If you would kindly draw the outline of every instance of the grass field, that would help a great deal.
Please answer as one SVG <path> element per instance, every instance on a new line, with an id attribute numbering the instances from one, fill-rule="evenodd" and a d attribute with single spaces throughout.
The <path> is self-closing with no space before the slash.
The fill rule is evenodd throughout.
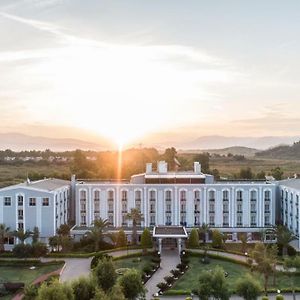
<path id="1" fill-rule="evenodd" d="M 210 264 L 202 264 L 199 257 L 190 257 L 189 269 L 174 285 L 170 290 L 182 290 L 187 291 L 187 294 L 191 293 L 192 290 L 197 288 L 199 275 L 201 271 L 205 270 L 209 270 L 213 269 L 217 265 L 222 267 L 229 275 L 226 279 L 228 283 L 231 290 L 234 291 L 235 289 L 236 280 L 241 277 L 246 273 L 250 272 L 250 269 L 244 266 L 230 262 L 216 259 L 210 259 Z M 269 287 L 277 289 L 290 288 L 290 279 L 285 275 L 278 275 L 277 280 L 277 286 L 272 286 L 273 277 L 269 279 L 270 284 Z M 259 280 L 262 285 L 263 280 L 261 275 L 257 273 L 254 273 L 254 277 Z M 295 280 L 295 286 L 300 287 L 300 275 Z"/>
<path id="2" fill-rule="evenodd" d="M 210 169 L 218 169 L 221 176 L 226 177 L 230 177 L 234 174 L 239 173 L 240 169 L 250 167 L 255 174 L 261 171 L 263 171 L 267 174 L 274 168 L 278 166 L 284 171 L 284 177 L 292 177 L 295 173 L 299 173 L 300 167 L 300 160 L 284 160 L 270 159 L 250 158 L 246 160 L 242 161 L 237 161 L 225 158 L 210 158 Z"/>
<path id="3" fill-rule="evenodd" d="M 142 256 L 144 257 L 140 257 L 141 261 L 138 261 L 138 257 L 128 258 L 117 260 L 114 262 L 116 269 L 123 268 L 132 268 L 142 272 L 143 267 L 152 261 L 151 260 L 152 256 Z"/>
<path id="4" fill-rule="evenodd" d="M 0 165 L 0 188 L 6 186 L 22 182 L 27 179 L 27 173 L 32 178 L 39 175 L 40 178 L 47 177 L 59 177 L 62 175 L 66 175 L 70 177 L 70 171 L 69 166 L 65 165 L 52 164 L 48 166 L 46 165 L 40 165 L 36 163 L 25 163 L 18 165 Z"/>
<path id="5" fill-rule="evenodd" d="M 0 281 L 5 282 L 22 282 L 26 284 L 30 283 L 40 276 L 54 271 L 62 267 L 62 262 L 57 264 L 41 266 L 36 266 L 35 270 L 31 270 L 30 271 L 29 266 L 0 266 Z"/>

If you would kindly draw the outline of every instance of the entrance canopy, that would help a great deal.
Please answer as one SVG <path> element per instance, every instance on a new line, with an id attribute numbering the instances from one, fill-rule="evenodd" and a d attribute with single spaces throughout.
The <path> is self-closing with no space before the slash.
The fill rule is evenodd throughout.
<path id="1" fill-rule="evenodd" d="M 181 226 L 155 226 L 153 232 L 153 237 L 162 238 L 187 238 L 188 236 L 185 227 Z"/>

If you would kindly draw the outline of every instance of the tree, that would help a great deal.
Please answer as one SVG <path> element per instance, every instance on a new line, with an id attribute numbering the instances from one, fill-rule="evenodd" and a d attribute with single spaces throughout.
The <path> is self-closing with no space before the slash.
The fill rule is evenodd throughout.
<path id="1" fill-rule="evenodd" d="M 248 240 L 247 237 L 247 233 L 241 232 L 243 233 L 239 233 L 239 240 L 241 241 L 242 247 L 242 251 L 244 254 L 247 250 L 247 244 Z"/>
<path id="2" fill-rule="evenodd" d="M 266 177 L 266 173 L 263 171 L 261 171 L 257 173 L 256 176 L 257 179 L 265 179 Z"/>
<path id="3" fill-rule="evenodd" d="M 95 220 L 93 224 L 93 226 L 88 233 L 89 238 L 91 238 L 94 242 L 95 245 L 94 248 L 96 252 L 100 249 L 99 248 L 100 243 L 103 239 L 104 235 L 103 231 L 109 226 L 109 223 L 107 219 L 104 219 L 100 218 L 96 220 Z"/>
<path id="4" fill-rule="evenodd" d="M 39 229 L 37 226 L 35 226 L 32 233 L 32 244 L 34 244 L 38 242 L 40 234 Z"/>
<path id="5" fill-rule="evenodd" d="M 95 282 L 92 279 L 92 278 L 81 277 L 76 280 L 72 282 L 71 286 L 72 286 L 74 296 L 74 300 L 89 300 L 93 298 L 95 296 L 96 288 Z"/>
<path id="6" fill-rule="evenodd" d="M 242 168 L 239 173 L 239 178 L 242 179 L 252 179 L 254 177 L 252 172 L 251 168 L 247 167 L 249 168 Z"/>
<path id="7" fill-rule="evenodd" d="M 106 259 L 100 260 L 98 264 L 94 270 L 94 275 L 98 286 L 105 292 L 109 291 L 114 285 L 116 281 L 117 277 L 117 274 L 116 274 L 114 265 L 111 259 L 110 259 L 104 258 Z"/>
<path id="8" fill-rule="evenodd" d="M 20 244 L 24 244 L 26 239 L 27 239 L 31 236 L 32 232 L 28 230 L 24 231 L 23 229 L 20 229 L 16 230 L 11 234 L 15 237 L 22 243 Z"/>
<path id="9" fill-rule="evenodd" d="M 290 278 L 291 286 L 293 297 L 294 300 L 296 300 L 295 289 L 294 283 L 295 279 L 294 269 L 297 272 L 299 272 L 300 268 L 300 257 L 298 256 L 296 256 L 292 258 L 286 258 L 284 261 L 284 267 L 285 269 L 288 273 Z"/>
<path id="10" fill-rule="evenodd" d="M 48 251 L 48 249 L 46 245 L 47 244 L 45 244 L 41 242 L 37 242 L 35 243 L 31 246 L 32 250 L 32 256 L 37 257 L 41 257 L 46 255 Z"/>
<path id="11" fill-rule="evenodd" d="M 118 247 L 123 247 L 127 245 L 127 238 L 125 233 L 123 229 L 120 229 L 117 234 L 116 241 L 117 248 Z"/>
<path id="12" fill-rule="evenodd" d="M 74 300 L 73 290 L 72 289 L 69 285 L 64 283 L 64 284 L 60 283 L 56 280 L 49 285 L 45 283 L 42 284 L 38 291 L 38 293 L 37 300 Z"/>
<path id="13" fill-rule="evenodd" d="M 191 248 L 195 248 L 199 246 L 199 237 L 198 230 L 195 228 L 193 228 L 190 233 L 188 240 L 188 247 Z"/>
<path id="14" fill-rule="evenodd" d="M 282 246 L 282 252 L 283 256 L 287 255 L 287 248 L 290 242 L 295 239 L 295 238 L 293 234 L 287 227 L 282 225 L 278 225 L 275 230 L 277 238 L 277 243 Z"/>
<path id="15" fill-rule="evenodd" d="M 280 167 L 276 167 L 276 168 L 271 169 L 271 174 L 270 172 L 271 176 L 272 176 L 277 180 L 282 180 L 283 173 L 284 173 Z"/>
<path id="16" fill-rule="evenodd" d="M 256 244 L 252 253 L 252 256 L 256 263 L 256 267 L 257 271 L 263 275 L 264 279 L 264 290 L 267 295 L 268 285 L 268 281 L 273 269 L 272 264 L 273 266 L 273 258 L 270 254 L 267 248 L 264 244 L 260 243 Z"/>
<path id="17" fill-rule="evenodd" d="M 169 170 L 175 170 L 175 165 L 176 165 L 175 161 L 177 153 L 176 149 L 173 147 L 166 149 L 163 155 L 163 159 L 168 163 Z"/>
<path id="18" fill-rule="evenodd" d="M 150 232 L 148 228 L 145 228 L 143 231 L 142 235 L 141 236 L 141 245 L 144 251 L 146 252 L 147 250 L 147 248 L 149 248 L 153 247 L 152 237 Z"/>
<path id="19" fill-rule="evenodd" d="M 7 228 L 5 224 L 0 224 L 0 252 L 4 252 L 5 249 L 4 248 L 5 239 L 9 237 L 10 235 L 10 229 L 8 226 Z"/>
<path id="20" fill-rule="evenodd" d="M 24 289 L 24 295 L 22 299 L 25 300 L 29 300 L 36 299 L 36 298 L 38 294 L 38 289 L 35 285 L 31 284 L 27 285 L 26 285 Z"/>
<path id="21" fill-rule="evenodd" d="M 60 236 L 68 236 L 70 235 L 70 231 L 71 227 L 67 224 L 61 224 L 59 228 L 57 230 L 57 234 Z"/>
<path id="22" fill-rule="evenodd" d="M 132 208 L 130 212 L 131 213 L 128 213 L 126 217 L 127 217 L 128 220 L 132 220 L 132 244 L 135 245 L 137 244 L 137 224 L 143 220 L 143 217 L 139 210 L 135 208 Z"/>
<path id="23" fill-rule="evenodd" d="M 52 253 L 55 250 L 53 249 L 58 249 L 59 251 L 59 238 L 56 234 L 55 236 L 49 237 L 48 242 L 48 243 L 51 248 Z"/>
<path id="24" fill-rule="evenodd" d="M 222 248 L 223 240 L 223 236 L 221 232 L 218 230 L 216 229 L 212 231 L 212 246 L 215 248 Z"/>
<path id="25" fill-rule="evenodd" d="M 133 300 L 144 295 L 145 294 L 145 290 L 142 281 L 140 273 L 136 270 L 135 269 L 131 269 L 125 273 L 120 279 L 120 286 L 121 286 L 124 293 L 125 298 L 131 300 Z"/>
<path id="26" fill-rule="evenodd" d="M 203 223 L 199 229 L 199 238 L 203 240 L 204 245 L 205 245 L 208 239 L 208 235 L 210 231 L 210 228 L 208 224 Z"/>
<path id="27" fill-rule="evenodd" d="M 226 282 L 224 269 L 218 266 L 213 269 L 214 270 L 208 271 L 204 271 L 200 273 L 198 291 L 199 299 L 208 300 L 211 296 L 215 299 L 222 300 L 228 300 L 230 296 L 230 293 L 228 283 Z"/>
<path id="28" fill-rule="evenodd" d="M 96 288 L 94 297 L 90 299 L 95 300 L 111 300 L 107 294 L 104 294 L 106 293 L 102 290 L 98 288 Z"/>
<path id="29" fill-rule="evenodd" d="M 109 300 L 126 300 L 122 289 L 120 285 L 118 284 L 117 284 L 113 286 L 111 290 L 108 294 L 109 298 Z"/>
<path id="30" fill-rule="evenodd" d="M 259 295 L 260 295 L 261 291 L 261 287 L 260 283 L 249 274 L 247 274 L 243 277 L 238 279 L 236 283 L 236 294 L 240 296 L 246 300 L 256 300 Z"/>

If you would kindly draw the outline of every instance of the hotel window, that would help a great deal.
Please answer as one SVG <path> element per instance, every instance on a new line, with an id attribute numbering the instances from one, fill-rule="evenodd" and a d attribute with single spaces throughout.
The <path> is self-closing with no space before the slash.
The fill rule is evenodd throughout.
<path id="1" fill-rule="evenodd" d="M 270 201 L 270 191 L 265 191 L 264 195 L 265 193 L 265 198 L 264 196 L 265 200 L 266 201 Z"/>
<path id="2" fill-rule="evenodd" d="M 49 198 L 43 198 L 42 202 L 42 206 L 49 206 Z"/>
<path id="3" fill-rule="evenodd" d="M 214 212 L 215 205 L 214 204 L 214 200 L 210 200 L 209 203 L 209 212 Z"/>
<path id="4" fill-rule="evenodd" d="M 4 206 L 11 206 L 11 197 L 4 197 Z"/>
<path id="5" fill-rule="evenodd" d="M 100 191 L 94 191 L 94 213 L 99 213 L 100 209 Z"/>
<path id="6" fill-rule="evenodd" d="M 186 201 L 186 191 L 180 191 L 180 200 L 182 201 Z"/>
<path id="7" fill-rule="evenodd" d="M 165 195 L 166 201 L 171 201 L 171 191 L 166 191 Z"/>
<path id="8" fill-rule="evenodd" d="M 86 225 L 86 216 L 85 215 L 81 215 L 81 225 Z"/>
<path id="9" fill-rule="evenodd" d="M 209 218 L 209 224 L 210 226 L 214 226 L 214 223 L 215 219 L 214 215 L 210 215 Z"/>
<path id="10" fill-rule="evenodd" d="M 229 224 L 229 219 L 228 215 L 223 215 L 223 226 L 228 226 Z"/>
<path id="11" fill-rule="evenodd" d="M 127 202 L 123 200 L 122 203 L 122 213 L 127 213 Z"/>
<path id="12" fill-rule="evenodd" d="M 150 213 L 154 213 L 155 211 L 155 204 L 151 203 L 153 204 L 150 204 Z"/>
<path id="13" fill-rule="evenodd" d="M 113 200 L 114 198 L 114 192 L 110 190 L 109 192 L 108 190 L 108 200 Z"/>
<path id="14" fill-rule="evenodd" d="M 123 227 L 125 225 L 127 225 L 127 219 L 126 215 L 122 215 L 122 223 Z"/>
<path id="15" fill-rule="evenodd" d="M 242 216 L 241 215 L 237 215 L 237 226 L 242 226 Z"/>
<path id="16" fill-rule="evenodd" d="M 198 201 L 200 201 L 200 192 L 201 191 L 197 190 L 195 191 L 194 192 L 194 199 Z"/>
<path id="17" fill-rule="evenodd" d="M 270 212 L 270 203 L 268 202 L 269 203 L 265 203 L 265 212 Z"/>
<path id="18" fill-rule="evenodd" d="M 22 223 L 18 223 L 18 230 L 23 230 L 24 228 L 24 224 Z"/>
<path id="19" fill-rule="evenodd" d="M 155 216 L 150 216 L 150 226 L 154 226 L 155 224 Z"/>
<path id="20" fill-rule="evenodd" d="M 127 201 L 127 191 L 122 191 L 122 201 Z"/>
<path id="21" fill-rule="evenodd" d="M 19 220 L 23 220 L 23 211 L 24 210 L 20 209 L 18 211 L 18 218 Z"/>
<path id="22" fill-rule="evenodd" d="M 270 225 L 270 217 L 269 216 L 265 216 L 265 225 Z"/>
<path id="23" fill-rule="evenodd" d="M 20 196 L 17 197 L 18 201 L 18 206 L 23 206 L 23 196 L 18 195 Z"/>
<path id="24" fill-rule="evenodd" d="M 243 192 L 241 191 L 237 191 L 237 199 L 238 201 L 242 201 L 243 197 Z"/>
<path id="25" fill-rule="evenodd" d="M 114 202 L 110 201 L 108 203 L 108 210 L 111 214 L 112 213 L 114 209 L 113 208 L 113 203 Z"/>
<path id="26" fill-rule="evenodd" d="M 166 217 L 166 225 L 171 225 L 171 217 L 172 216 L 168 215 Z"/>
<path id="27" fill-rule="evenodd" d="M 224 201 L 223 204 L 223 213 L 224 213 L 229 211 L 229 206 L 228 201 Z"/>
<path id="28" fill-rule="evenodd" d="M 215 191 L 209 191 L 209 198 L 210 202 L 212 199 L 214 202 L 215 198 Z"/>
<path id="29" fill-rule="evenodd" d="M 94 190 L 94 201 L 100 201 L 100 191 L 96 190 L 95 192 Z"/>
<path id="30" fill-rule="evenodd" d="M 257 192 L 255 191 L 251 191 L 250 194 L 250 200 L 252 201 L 256 201 L 257 197 Z"/>
<path id="31" fill-rule="evenodd" d="M 109 215 L 108 218 L 108 220 L 109 224 L 113 226 L 113 215 Z"/>
<path id="32" fill-rule="evenodd" d="M 151 190 L 153 191 L 150 191 L 150 201 L 154 201 L 156 199 L 156 195 L 155 191 Z"/>
<path id="33" fill-rule="evenodd" d="M 29 206 L 36 206 L 36 198 L 29 198 Z"/>
<path id="34" fill-rule="evenodd" d="M 141 211 L 141 191 L 135 191 L 135 208 L 140 211 Z"/>
<path id="35" fill-rule="evenodd" d="M 166 204 L 166 212 L 172 213 L 171 212 L 171 204 Z"/>
<path id="36" fill-rule="evenodd" d="M 223 201 L 228 201 L 229 199 L 229 193 L 226 189 L 224 192 L 223 190 Z"/>
<path id="37" fill-rule="evenodd" d="M 251 215 L 251 226 L 256 226 L 256 215 Z"/>
<path id="38" fill-rule="evenodd" d="M 242 203 L 243 202 L 239 201 L 237 203 L 237 212 L 242 212 Z"/>

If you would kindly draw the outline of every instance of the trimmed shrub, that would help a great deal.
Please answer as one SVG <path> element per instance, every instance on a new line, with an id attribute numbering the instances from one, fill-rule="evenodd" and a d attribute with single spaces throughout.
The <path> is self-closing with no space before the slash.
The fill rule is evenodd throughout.
<path id="1" fill-rule="evenodd" d="M 178 278 L 181 274 L 179 270 L 175 269 L 174 269 L 169 272 L 176 278 Z"/>
<path id="2" fill-rule="evenodd" d="M 168 289 L 168 286 L 166 282 L 161 282 L 157 284 L 157 287 L 163 292 Z"/>
<path id="3" fill-rule="evenodd" d="M 175 281 L 173 277 L 171 276 L 168 276 L 164 277 L 164 279 L 168 285 L 170 285 Z"/>
<path id="4" fill-rule="evenodd" d="M 284 296 L 280 294 L 275 296 L 277 297 L 274 299 L 279 300 L 284 300 Z"/>
<path id="5" fill-rule="evenodd" d="M 13 251 L 14 256 L 18 257 L 19 258 L 24 258 L 31 257 L 32 255 L 32 246 L 28 244 L 18 244 L 14 246 Z"/>
<path id="6" fill-rule="evenodd" d="M 199 246 L 199 234 L 197 229 L 195 228 L 193 229 L 192 229 L 189 236 L 188 241 L 187 243 L 189 248 L 195 248 Z"/>

